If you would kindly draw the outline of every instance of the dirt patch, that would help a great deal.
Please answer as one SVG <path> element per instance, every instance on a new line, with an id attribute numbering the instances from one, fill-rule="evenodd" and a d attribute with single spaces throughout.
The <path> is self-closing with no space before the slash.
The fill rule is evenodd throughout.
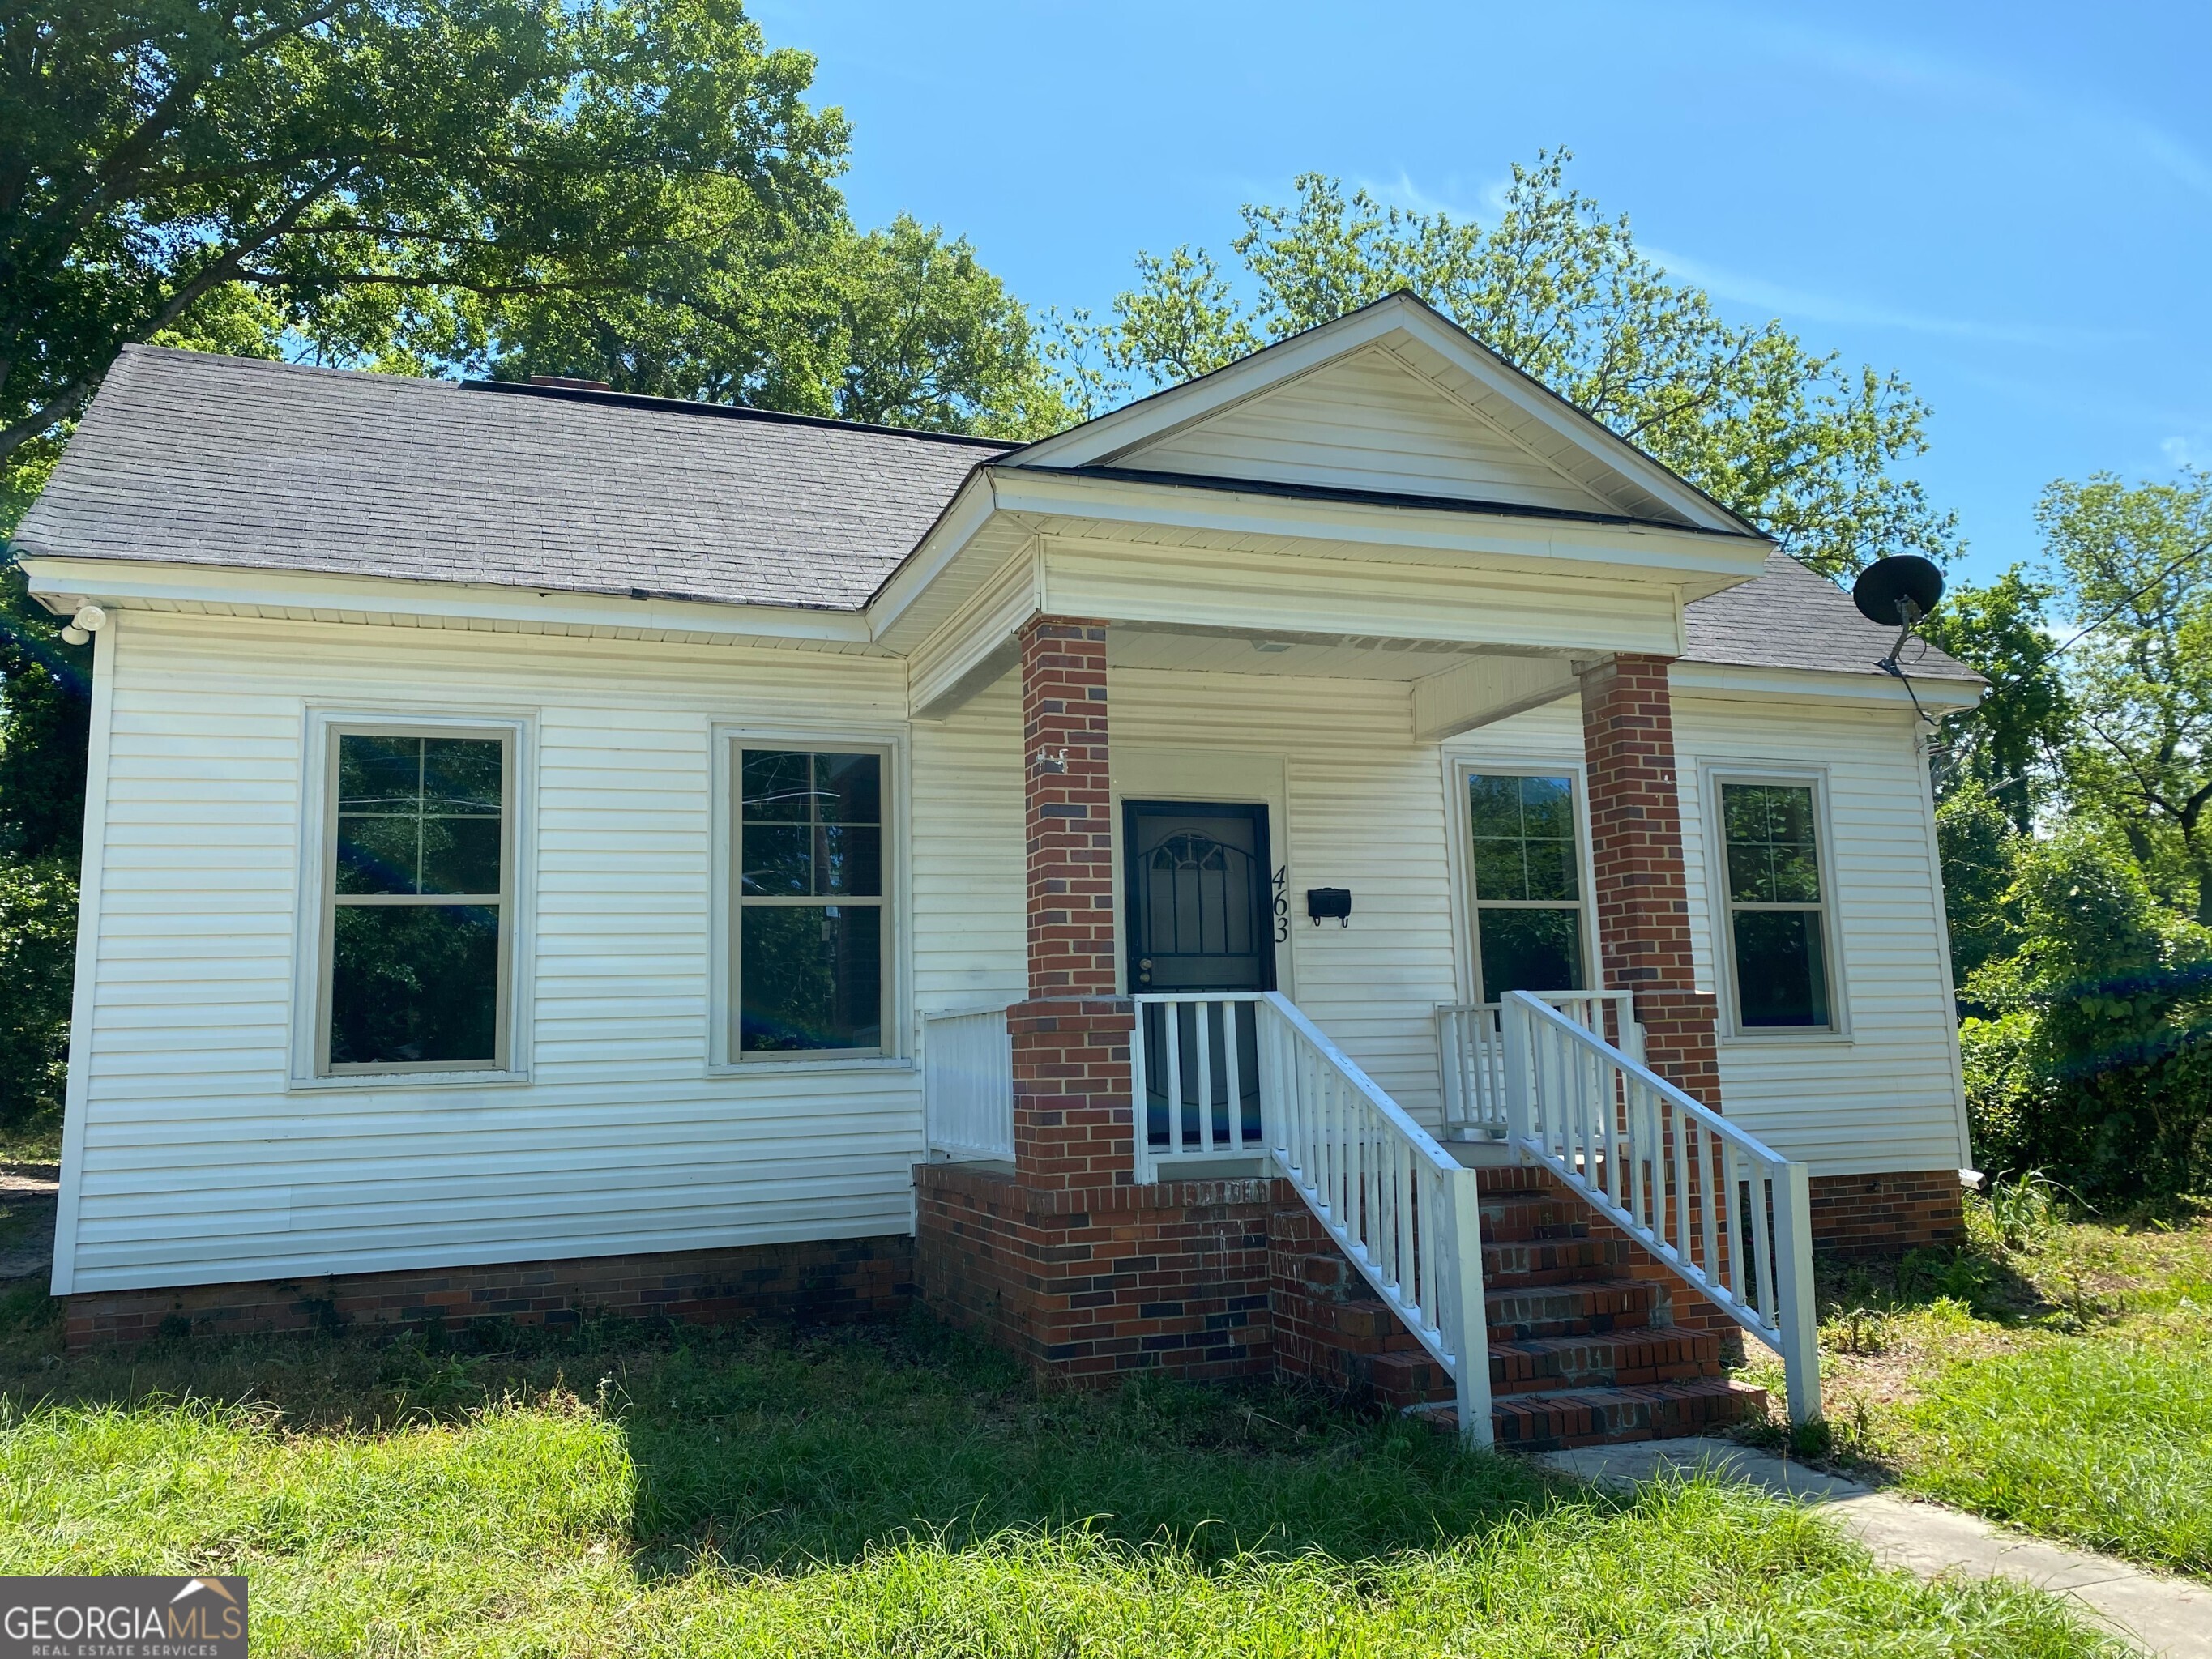
<path id="1" fill-rule="evenodd" d="M 58 1185 L 58 1166 L 37 1164 L 0 1164 L 0 1284 L 46 1275 L 52 1268 Z"/>

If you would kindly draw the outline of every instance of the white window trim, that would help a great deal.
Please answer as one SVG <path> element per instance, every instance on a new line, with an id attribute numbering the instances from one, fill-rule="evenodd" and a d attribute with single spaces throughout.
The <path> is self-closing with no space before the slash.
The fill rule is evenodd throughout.
<path id="1" fill-rule="evenodd" d="M 910 757 L 906 732 L 884 727 L 815 726 L 714 720 L 710 726 L 712 808 L 707 1061 L 707 1075 L 755 1077 L 804 1071 L 913 1071 L 909 1009 L 912 922 L 908 873 Z M 892 925 L 883 932 L 883 1044 L 876 1050 L 801 1050 L 742 1055 L 735 1051 L 732 1030 L 738 937 L 737 752 L 745 747 L 880 754 L 884 760 L 884 783 L 890 796 L 884 821 L 884 907 Z"/>
<path id="2" fill-rule="evenodd" d="M 1827 768 L 1819 763 L 1734 760 L 1706 763 L 1698 769 L 1705 830 L 1707 903 L 1719 1004 L 1718 1036 L 1725 1042 L 1751 1046 L 1806 1043 L 1849 1044 L 1852 1040 L 1848 982 L 1844 972 Z M 1827 1027 L 1747 1026 L 1741 1023 L 1732 905 L 1729 893 L 1723 788 L 1723 784 L 1785 784 L 1812 790 L 1821 901 L 1823 946 L 1830 994 L 1831 1023 Z"/>
<path id="3" fill-rule="evenodd" d="M 532 712 L 500 708 L 460 709 L 447 702 L 418 707 L 398 702 L 374 705 L 308 706 L 301 741 L 301 809 L 289 1089 L 295 1091 L 434 1091 L 526 1084 L 530 1081 L 535 906 L 534 810 L 537 770 L 536 723 Z M 404 1064 L 384 1069 L 332 1073 L 324 1068 L 323 1049 L 327 1009 L 326 951 L 332 902 L 337 735 L 350 731 L 436 736 L 494 735 L 507 741 L 509 798 L 502 816 L 507 883 L 501 920 L 503 1014 L 500 1037 L 504 1065 Z"/>
<path id="4" fill-rule="evenodd" d="M 1580 897 L 1577 904 L 1585 976 L 1592 991 L 1608 988 L 1597 928 L 1586 763 L 1581 758 L 1527 757 L 1489 758 L 1462 751 L 1446 756 L 1447 822 L 1454 848 L 1449 860 L 1460 994 L 1467 1004 L 1482 1001 L 1478 911 L 1468 790 L 1471 776 L 1568 776 L 1571 784 Z"/>

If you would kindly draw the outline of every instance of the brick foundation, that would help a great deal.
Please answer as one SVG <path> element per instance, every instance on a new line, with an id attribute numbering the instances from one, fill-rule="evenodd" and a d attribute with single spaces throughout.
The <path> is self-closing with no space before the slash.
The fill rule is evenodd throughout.
<path id="1" fill-rule="evenodd" d="M 72 1351 L 105 1343 L 128 1344 L 167 1334 L 229 1334 L 364 1327 L 398 1329 L 461 1325 L 495 1318 L 535 1325 L 574 1323 L 585 1312 L 708 1323 L 763 1316 L 812 1322 L 881 1316 L 905 1304 L 912 1291 L 913 1240 L 904 1235 L 881 1237 L 204 1285 L 78 1294 L 67 1298 L 66 1340 Z"/>
<path id="2" fill-rule="evenodd" d="M 1088 1388 L 1110 1386 L 1133 1372 L 1157 1370 L 1200 1381 L 1267 1376 L 1273 1365 L 1267 1279 L 1272 1182 L 1262 1179 L 1191 1181 L 1076 1191 L 1036 1188 L 999 1170 L 975 1165 L 916 1165 L 917 1283 L 926 1305 L 943 1317 L 984 1334 L 1024 1358 L 1036 1376 Z"/>
<path id="3" fill-rule="evenodd" d="M 1901 1253 L 1911 1249 L 1956 1243 L 1964 1236 L 1963 1190 L 1955 1169 L 1893 1174 L 1819 1176 L 1810 1182 L 1812 1230 L 1815 1249 L 1829 1255 L 1849 1258 Z"/>
<path id="4" fill-rule="evenodd" d="M 1591 878 L 1606 987 L 1635 993 L 1637 1018 L 1645 1027 L 1645 1059 L 1651 1068 L 1714 1110 L 1721 1108 L 1714 996 L 1697 991 L 1683 854 L 1668 659 L 1624 653 L 1582 677 L 1582 699 L 1592 849 Z"/>

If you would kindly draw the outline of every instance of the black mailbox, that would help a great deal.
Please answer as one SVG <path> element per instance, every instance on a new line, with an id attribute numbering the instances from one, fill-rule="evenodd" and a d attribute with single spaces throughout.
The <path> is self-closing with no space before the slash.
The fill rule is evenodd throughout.
<path id="1" fill-rule="evenodd" d="M 1352 895 L 1349 890 L 1339 888 L 1318 888 L 1308 890 L 1306 896 L 1307 914 L 1317 927 L 1324 918 L 1335 918 L 1341 927 L 1348 927 L 1352 907 Z"/>

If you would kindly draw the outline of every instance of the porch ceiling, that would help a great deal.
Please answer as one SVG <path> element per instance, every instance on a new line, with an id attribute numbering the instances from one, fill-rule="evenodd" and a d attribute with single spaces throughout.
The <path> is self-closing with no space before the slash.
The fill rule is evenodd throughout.
<path id="1" fill-rule="evenodd" d="M 1110 668 L 1191 671 L 1243 674 L 1413 681 L 1423 680 L 1483 653 L 1421 641 L 1349 635 L 1271 635 L 1261 631 L 1188 629 L 1164 625 L 1121 624 L 1109 629 L 1108 659 Z"/>

